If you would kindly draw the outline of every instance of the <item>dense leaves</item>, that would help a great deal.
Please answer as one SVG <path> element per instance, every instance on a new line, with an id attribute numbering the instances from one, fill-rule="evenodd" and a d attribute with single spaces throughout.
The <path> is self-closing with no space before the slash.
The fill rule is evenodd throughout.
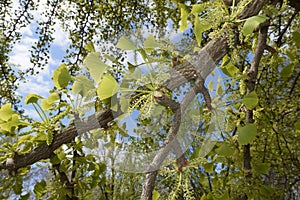
<path id="1" fill-rule="evenodd" d="M 37 41 L 32 48 L 31 66 L 23 66 L 24 71 L 18 70 L 9 60 L 14 44 L 22 39 L 20 29 L 33 22 L 33 13 L 43 1 L 20 1 L 20 6 L 15 8 L 9 0 L 1 2 L 0 72 L 1 76 L 0 107 L 0 198 L 29 199 L 35 198 L 46 199 L 138 199 L 146 192 L 146 199 L 300 199 L 300 163 L 299 159 L 300 123 L 299 118 L 300 108 L 299 15 L 296 1 L 236 1 L 238 5 L 230 5 L 223 1 L 86 1 L 82 0 L 72 1 L 48 0 L 36 25 Z M 31 119 L 20 112 L 19 96 L 14 95 L 23 75 L 37 74 L 48 62 L 49 50 L 52 43 L 55 24 L 59 24 L 67 31 L 71 43 L 66 53 L 64 62 L 53 71 L 52 78 L 54 87 L 46 98 L 32 93 L 25 98 L 24 105 L 32 105 L 38 117 Z M 227 49 L 213 49 L 227 53 L 218 60 L 216 69 L 207 77 L 208 89 L 203 85 L 199 86 L 199 73 L 189 77 L 191 63 L 186 62 L 207 46 L 221 43 L 225 37 Z M 154 162 L 175 135 L 178 149 L 170 148 L 173 153 L 156 169 L 152 169 L 149 163 L 158 164 Z M 183 37 L 178 37 L 176 43 L 164 37 L 167 33 L 165 26 L 175 35 L 180 31 L 185 32 Z M 174 81 L 181 80 L 186 84 L 171 90 L 164 85 L 170 83 L 170 77 L 176 77 Z M 190 107 L 185 107 L 185 98 L 193 93 L 197 93 Z M 202 66 L 210 59 L 206 56 L 192 64 Z M 178 119 L 180 108 L 189 117 Z M 265 5 L 256 12 L 258 5 Z M 180 152 L 180 147 L 185 148 L 184 152 Z M 144 173 L 146 169 L 151 169 L 149 173 Z M 126 36 L 131 30 L 135 33 Z"/>

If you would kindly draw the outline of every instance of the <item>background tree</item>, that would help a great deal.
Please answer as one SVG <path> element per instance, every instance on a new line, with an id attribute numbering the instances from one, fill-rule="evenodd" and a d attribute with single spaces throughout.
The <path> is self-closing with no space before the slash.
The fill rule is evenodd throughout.
<path id="1" fill-rule="evenodd" d="M 14 44 L 21 39 L 19 29 L 29 24 L 33 18 L 31 12 L 36 9 L 40 2 L 22 1 L 14 14 L 11 0 L 1 3 L 2 26 L 1 49 L 1 107 L 0 111 L 1 153 L 1 194 L 4 199 L 14 194 L 16 198 L 28 199 L 32 188 L 26 188 L 26 176 L 40 165 L 46 165 L 51 173 L 45 178 L 40 178 L 35 184 L 33 192 L 37 198 L 64 199 L 123 199 L 128 198 L 157 199 L 159 195 L 163 199 L 292 199 L 299 198 L 299 120 L 299 29 L 299 4 L 295 1 L 274 1 L 252 0 L 229 6 L 222 1 L 178 1 L 124 2 L 112 1 L 100 3 L 96 1 L 47 1 L 43 20 L 38 22 L 39 41 L 31 49 L 33 67 L 18 73 L 9 62 L 9 56 Z M 50 46 L 53 41 L 53 26 L 57 22 L 68 32 L 71 43 L 64 61 L 54 72 L 53 79 L 55 87 L 48 98 L 44 99 L 37 95 L 29 94 L 24 103 L 34 105 L 41 117 L 40 121 L 24 118 L 19 111 L 19 98 L 13 95 L 23 75 L 36 74 L 47 62 Z M 204 114 L 196 131 L 196 136 L 183 156 L 177 156 L 177 161 L 162 167 L 161 163 L 170 150 L 166 148 L 177 131 L 178 105 L 185 107 L 190 95 L 198 94 L 206 103 L 198 107 Z M 147 174 L 135 174 L 118 171 L 118 155 L 110 154 L 103 159 L 96 157 L 97 153 L 89 154 L 85 148 L 97 147 L 99 138 L 104 140 L 112 151 L 123 147 L 120 138 L 132 141 L 130 148 L 145 151 L 158 150 Z M 168 81 L 161 85 L 162 80 L 148 82 L 139 78 L 132 80 L 127 76 L 139 68 L 138 63 L 127 63 L 124 51 L 119 52 L 116 48 L 106 50 L 106 41 L 112 42 L 121 50 L 133 50 L 141 55 L 146 64 L 158 63 L 169 68 L 173 54 L 186 56 L 179 65 L 173 66 L 172 70 L 178 70 L 180 75 L 171 73 Z M 201 155 L 214 107 L 214 91 L 226 101 L 226 125 L 217 138 L 216 144 L 209 153 Z M 113 120 L 123 113 L 127 104 L 130 110 L 138 110 L 142 115 L 135 120 L 139 126 L 134 132 L 149 130 L 155 132 L 155 136 L 142 140 L 131 138 Z M 167 26 L 167 20 L 172 20 L 174 29 L 189 30 L 183 44 L 172 48 L 161 40 L 163 33 L 160 28 Z M 200 65 L 211 58 L 221 69 L 226 82 L 218 87 L 204 86 L 204 80 L 215 66 Z M 133 41 L 121 36 L 131 31 L 137 31 L 140 25 L 147 27 L 156 27 L 153 38 L 149 37 Z M 128 85 L 138 84 L 127 93 L 128 101 L 121 101 L 119 106 L 113 105 L 115 88 L 124 86 L 128 78 Z M 79 120 L 85 117 L 85 107 L 75 106 L 71 92 L 84 102 L 96 99 L 93 104 L 97 113 L 83 121 Z M 151 109 L 158 104 L 168 109 L 163 118 L 155 117 L 163 122 L 153 130 Z M 185 48 L 193 38 L 199 46 L 188 56 Z M 186 98 L 172 100 L 171 96 L 187 92 Z M 188 82 L 188 87 L 184 91 L 180 86 Z M 95 51 L 94 45 L 99 47 L 99 53 Z M 202 56 L 208 52 L 208 58 Z"/>

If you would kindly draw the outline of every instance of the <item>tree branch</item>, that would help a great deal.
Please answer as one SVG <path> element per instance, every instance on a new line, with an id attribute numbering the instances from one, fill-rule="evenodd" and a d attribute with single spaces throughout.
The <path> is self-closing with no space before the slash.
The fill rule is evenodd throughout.
<path id="1" fill-rule="evenodd" d="M 264 51 L 266 47 L 267 35 L 269 22 L 262 24 L 259 29 L 258 42 L 257 47 L 255 51 L 253 60 L 251 66 L 251 67 L 247 75 L 248 76 L 247 81 L 247 94 L 248 94 L 255 90 L 255 87 L 257 79 L 258 69 L 260 61 L 263 55 Z M 251 171 L 250 173 L 251 167 L 251 157 L 250 144 L 248 144 L 243 146 L 244 162 L 243 167 L 246 172 L 246 177 L 251 177 Z M 253 110 L 247 109 L 246 110 L 246 122 L 252 124 L 254 123 Z"/>
<path id="2" fill-rule="evenodd" d="M 30 152 L 25 154 L 20 155 L 16 153 L 14 154 L 12 165 L 6 162 L 0 163 L 0 169 L 7 169 L 10 171 L 15 171 L 20 168 L 25 167 L 41 160 L 44 159 L 50 158 L 52 152 L 58 148 L 63 144 L 70 143 L 74 138 L 82 133 L 95 129 L 95 128 L 106 127 L 109 122 L 120 115 L 120 113 L 114 113 L 108 109 L 100 112 L 82 121 L 79 120 L 75 120 L 76 126 L 72 125 L 62 130 L 54 135 L 53 143 L 48 146 L 45 142 Z M 185 67 L 192 66 L 201 76 L 204 80 L 214 69 L 223 57 L 229 52 L 229 48 L 227 44 L 227 39 L 226 34 L 210 41 L 206 46 L 192 56 L 188 64 L 184 63 Z M 178 124 L 174 124 L 179 120 L 182 113 L 186 108 L 188 104 L 192 99 L 189 99 L 194 95 L 186 96 L 189 98 L 185 98 L 181 105 L 180 109 L 176 111 L 172 125 L 165 142 L 163 148 L 160 149 L 154 159 L 151 166 L 149 167 L 150 171 L 147 175 L 142 195 L 142 199 L 152 199 L 152 193 L 158 169 L 166 156 L 174 146 L 170 145 L 176 134 L 178 129 Z M 261 9 L 269 0 L 253 0 L 238 17 L 240 19 L 244 19 L 258 14 Z M 174 73 L 166 84 L 168 89 L 173 89 L 189 81 L 189 78 L 195 79 L 195 74 L 188 76 L 182 76 L 182 74 Z M 195 95 L 195 91 L 189 91 L 192 93 Z M 197 93 L 201 91 L 196 88 Z M 190 70 L 186 70 L 187 73 Z"/>

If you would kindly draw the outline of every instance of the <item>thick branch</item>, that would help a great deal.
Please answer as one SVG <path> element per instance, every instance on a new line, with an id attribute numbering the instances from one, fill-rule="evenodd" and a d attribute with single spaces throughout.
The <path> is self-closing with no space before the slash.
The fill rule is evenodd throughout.
<path id="1" fill-rule="evenodd" d="M 10 171 L 14 171 L 18 169 L 35 163 L 43 159 L 50 158 L 53 152 L 62 145 L 69 143 L 77 136 L 81 133 L 83 133 L 93 129 L 107 126 L 108 123 L 114 119 L 112 111 L 107 109 L 100 112 L 88 118 L 82 122 L 76 124 L 63 129 L 62 131 L 55 134 L 54 136 L 53 143 L 48 146 L 45 142 L 38 147 L 32 151 L 28 153 L 19 155 L 16 153 L 13 158 L 13 165 L 7 165 L 6 162 L 0 164 L 0 169 L 9 169 Z"/>
<path id="2" fill-rule="evenodd" d="M 267 45 L 266 46 L 267 37 L 268 25 L 268 21 L 267 23 L 260 26 L 258 38 L 258 44 L 254 54 L 254 57 L 252 62 L 251 67 L 248 73 L 247 94 L 248 94 L 255 90 L 255 88 L 257 77 L 259 64 L 262 57 L 265 49 Z M 250 144 L 248 144 L 243 146 L 244 160 L 244 165 L 243 167 L 246 172 L 246 177 L 250 177 L 251 175 L 250 171 L 251 169 L 251 159 Z M 253 110 L 247 109 L 246 112 L 246 119 L 247 123 L 254 123 L 253 112 Z"/>

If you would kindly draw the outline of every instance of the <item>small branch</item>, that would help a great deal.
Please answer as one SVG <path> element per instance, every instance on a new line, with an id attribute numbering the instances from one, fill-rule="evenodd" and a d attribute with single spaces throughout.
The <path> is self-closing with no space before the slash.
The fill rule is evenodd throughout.
<path id="1" fill-rule="evenodd" d="M 289 20 L 284 28 L 279 35 L 279 36 L 276 42 L 276 43 L 279 48 L 282 44 L 282 39 L 288 28 L 291 24 L 294 19 L 298 13 L 298 11 L 295 11 Z"/>
<path id="2" fill-rule="evenodd" d="M 290 91 L 289 94 L 290 96 L 292 94 L 294 90 L 298 80 L 300 76 L 300 73 L 298 73 L 293 83 Z"/>
<path id="3" fill-rule="evenodd" d="M 277 52 L 274 48 L 268 45 L 266 45 L 265 49 L 271 53 L 273 54 Z"/>
<path id="4" fill-rule="evenodd" d="M 206 173 L 208 181 L 210 193 L 211 192 L 213 191 L 212 186 L 212 185 L 209 173 Z"/>
<path id="5" fill-rule="evenodd" d="M 176 138 L 177 133 L 179 129 L 182 114 L 184 113 L 187 108 L 189 104 L 194 98 L 196 94 L 200 92 L 199 89 L 200 82 L 201 81 L 197 80 L 194 87 L 187 93 L 182 102 L 180 107 L 177 108 L 174 115 L 174 119 L 173 120 L 167 136 L 162 147 L 159 150 L 153 159 L 148 169 L 146 170 L 148 171 L 142 193 L 141 198 L 143 200 L 151 200 L 152 198 L 152 193 L 154 189 L 155 185 L 156 176 L 161 165 L 171 150 L 175 151 L 176 156 L 181 155 L 179 158 L 180 160 L 183 153 Z M 165 97 L 162 99 L 166 99 Z"/>

